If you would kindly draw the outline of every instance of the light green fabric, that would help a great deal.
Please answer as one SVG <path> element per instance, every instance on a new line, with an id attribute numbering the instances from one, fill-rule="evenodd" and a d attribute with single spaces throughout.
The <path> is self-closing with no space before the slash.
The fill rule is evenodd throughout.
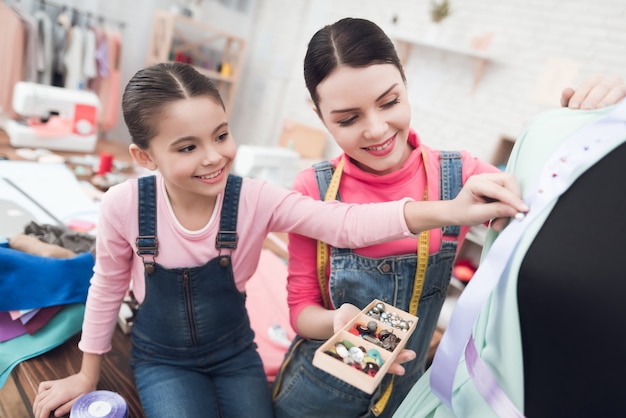
<path id="1" fill-rule="evenodd" d="M 10 340 L 0 343 L 0 389 L 4 386 L 13 368 L 22 361 L 32 358 L 51 350 L 66 341 L 81 330 L 85 306 L 81 303 L 66 305 L 51 318 L 49 322 L 32 335 L 26 334 Z"/>
<path id="2" fill-rule="evenodd" d="M 510 262 L 509 267 L 483 308 L 474 328 L 474 336 L 477 349 L 481 357 L 490 368 L 504 390 L 519 410 L 523 411 L 524 396 L 523 361 L 517 302 L 517 273 L 526 252 L 554 205 L 544 211 L 528 228 Z M 528 189 L 533 186 L 546 161 L 561 144 L 566 139 L 579 129 L 596 121 L 611 111 L 611 107 L 592 111 L 580 111 L 563 108 L 542 113 L 527 124 L 514 146 L 506 170 L 515 174 L 521 186 L 523 195 L 528 194 Z M 418 381 L 394 415 L 398 418 L 410 417 L 414 418 L 423 417 L 435 418 L 454 417 L 452 413 L 430 390 L 430 369 Z M 475 388 L 469 377 L 464 360 L 459 363 L 454 383 L 453 404 L 458 417 L 484 418 L 495 417 L 494 413 Z M 483 258 L 498 235 L 490 229 L 483 251 Z M 569 181 L 570 186 L 577 177 L 597 161 L 589 161 L 587 167 L 572 175 Z"/>

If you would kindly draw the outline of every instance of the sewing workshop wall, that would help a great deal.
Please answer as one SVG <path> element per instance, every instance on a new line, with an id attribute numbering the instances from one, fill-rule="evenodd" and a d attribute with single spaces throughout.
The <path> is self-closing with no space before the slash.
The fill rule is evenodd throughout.
<path id="1" fill-rule="evenodd" d="M 198 19 L 242 36 L 246 37 L 251 26 L 251 12 L 256 0 L 132 0 L 53 0 L 3 0 L 0 4 L 0 49 L 3 57 L 12 57 L 0 63 L 0 117 L 3 112 L 11 118 L 19 117 L 12 111 L 11 100 L 13 85 L 19 80 L 32 81 L 69 88 L 90 89 L 98 93 L 102 104 L 100 137 L 131 142 L 122 117 L 120 102 L 124 86 L 136 71 L 144 67 L 154 11 L 161 9 L 170 10 L 187 8 Z M 52 50 L 46 61 L 36 59 L 32 54 L 30 59 L 17 44 L 27 45 L 22 28 L 28 22 L 50 32 L 48 50 Z M 61 36 L 63 30 L 66 37 L 72 28 L 77 28 L 73 41 L 92 44 L 79 58 L 78 49 L 69 44 L 65 49 L 55 45 L 53 35 Z M 12 21 L 12 26 L 4 23 Z"/>

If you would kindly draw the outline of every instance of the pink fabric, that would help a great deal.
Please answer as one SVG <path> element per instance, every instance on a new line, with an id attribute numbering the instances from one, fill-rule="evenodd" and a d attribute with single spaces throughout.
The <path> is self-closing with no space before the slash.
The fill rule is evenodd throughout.
<path id="1" fill-rule="evenodd" d="M 103 131 L 108 131 L 115 127 L 117 122 L 118 114 L 121 104 L 121 75 L 120 71 L 121 51 L 121 34 L 116 30 L 106 31 L 106 37 L 108 52 L 108 75 L 100 80 L 99 93 L 99 97 L 101 102 L 100 127 Z"/>
<path id="2" fill-rule="evenodd" d="M 62 305 L 58 305 L 56 306 L 52 306 L 46 307 L 39 309 L 33 318 L 27 322 L 23 324 L 28 334 L 32 335 L 45 325 L 57 312 L 61 310 Z"/>
<path id="3" fill-rule="evenodd" d="M 274 381 L 290 342 L 295 338 L 295 333 L 291 328 L 289 321 L 289 315 L 286 286 L 287 280 L 287 267 L 285 261 L 268 249 L 264 249 L 261 254 L 258 267 L 247 285 L 247 297 L 246 304 L 252 328 L 255 333 L 255 341 L 258 346 L 258 351 L 262 359 L 265 372 L 269 382 Z"/>
<path id="4" fill-rule="evenodd" d="M 3 2 L 0 2 L 0 49 L 2 58 L 0 60 L 0 107 L 13 118 L 20 116 L 13 109 L 12 103 L 13 93 L 13 89 L 16 82 L 23 80 L 25 44 L 25 39 L 24 28 L 20 20 L 13 10 Z"/>
<path id="5" fill-rule="evenodd" d="M 0 342 L 4 342 L 22 335 L 27 334 L 26 329 L 22 323 L 18 320 L 12 320 L 8 312 L 0 312 Z"/>
<path id="6" fill-rule="evenodd" d="M 401 169 L 389 174 L 380 176 L 362 171 L 346 157 L 344 169 L 339 191 L 342 201 L 353 203 L 383 202 L 408 197 L 414 200 L 422 200 L 425 186 L 424 164 L 421 153 L 423 148 L 426 152 L 428 180 L 428 192 L 429 200 L 439 200 L 439 151 L 423 145 L 415 131 L 410 132 L 409 141 L 415 148 L 407 161 Z M 296 321 L 302 309 L 313 304 L 323 305 L 316 270 L 316 241 L 290 232 L 289 237 L 289 255 L 288 298 L 292 327 L 297 330 Z M 411 236 L 400 240 L 357 249 L 356 253 L 370 257 L 378 257 L 416 253 L 416 239 Z M 496 167 L 481 161 L 463 151 L 463 184 L 471 176 L 478 173 L 499 171 Z M 313 169 L 308 169 L 299 174 L 294 183 L 294 189 L 319 200 L 319 192 Z M 441 239 L 440 229 L 430 230 L 430 253 L 437 252 Z M 460 244 L 470 228 L 462 227 L 460 237 Z M 331 161 L 336 166 L 341 156 Z"/>
<path id="7" fill-rule="evenodd" d="M 359 247 L 412 235 L 408 229 L 403 214 L 404 205 L 408 199 L 377 205 L 351 205 L 321 202 L 260 180 L 245 178 L 242 186 L 237 230 L 239 235 L 238 248 L 232 253 L 234 274 L 237 288 L 245 291 L 246 283 L 255 272 L 265 237 L 270 232 L 284 232 L 292 230 L 305 235 L 310 235 L 342 247 Z M 102 353 L 110 350 L 110 341 L 116 322 L 120 305 L 132 279 L 134 292 L 139 302 L 143 301 L 145 290 L 142 259 L 135 255 L 135 242 L 137 235 L 137 179 L 132 179 L 109 189 L 102 198 L 98 225 L 96 249 L 97 258 L 87 300 L 82 337 L 78 347 L 85 352 Z M 215 245 L 221 202 L 206 227 L 198 231 L 188 231 L 182 228 L 175 219 L 165 192 L 162 176 L 157 175 L 157 228 L 160 247 L 156 261 L 166 268 L 200 265 L 218 255 Z"/>

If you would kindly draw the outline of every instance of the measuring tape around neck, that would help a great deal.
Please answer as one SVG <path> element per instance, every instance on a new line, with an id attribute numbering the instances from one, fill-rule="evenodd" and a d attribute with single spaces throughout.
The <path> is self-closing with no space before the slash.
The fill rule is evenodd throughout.
<path id="1" fill-rule="evenodd" d="M 425 230 L 420 233 L 417 245 L 417 263 L 413 290 L 409 306 L 409 311 L 412 315 L 416 316 L 423 287 L 428 263 L 430 236 L 429 231 Z M 317 275 L 325 309 L 331 309 L 331 305 L 326 282 L 326 273 L 328 262 L 328 245 L 321 241 L 317 241 Z M 323 200 L 326 201 L 336 199 L 345 162 L 343 157 L 337 165 L 334 172 Z M 376 417 L 383 412 L 391 395 L 393 386 L 393 376 L 392 379 L 380 398 L 372 408 L 372 411 Z M 425 152 L 422 148 L 422 155 L 425 179 L 425 187 L 423 197 L 423 201 L 428 201 L 428 182 L 426 158 Z"/>

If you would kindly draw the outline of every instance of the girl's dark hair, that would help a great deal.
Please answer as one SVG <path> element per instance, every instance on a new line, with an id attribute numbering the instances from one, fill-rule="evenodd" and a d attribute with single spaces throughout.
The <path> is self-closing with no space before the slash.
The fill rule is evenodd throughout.
<path id="1" fill-rule="evenodd" d="M 306 86 L 315 105 L 319 109 L 319 97 L 316 90 L 317 86 L 336 68 L 343 65 L 353 67 L 366 67 L 373 64 L 392 64 L 400 71 L 403 81 L 406 81 L 401 63 L 393 43 L 380 27 L 368 20 L 356 18 L 345 18 L 324 27 L 314 34 L 308 45 L 304 61 L 304 74 Z"/>
<path id="2" fill-rule="evenodd" d="M 138 71 L 127 84 L 123 95 L 122 102 L 123 117 L 133 141 L 140 149 L 148 149 L 149 141 L 158 134 L 157 129 L 157 121 L 166 106 L 172 102 L 193 97 L 208 96 L 225 109 L 221 96 L 212 81 L 188 64 L 176 62 L 174 63 L 159 63 Z"/>

